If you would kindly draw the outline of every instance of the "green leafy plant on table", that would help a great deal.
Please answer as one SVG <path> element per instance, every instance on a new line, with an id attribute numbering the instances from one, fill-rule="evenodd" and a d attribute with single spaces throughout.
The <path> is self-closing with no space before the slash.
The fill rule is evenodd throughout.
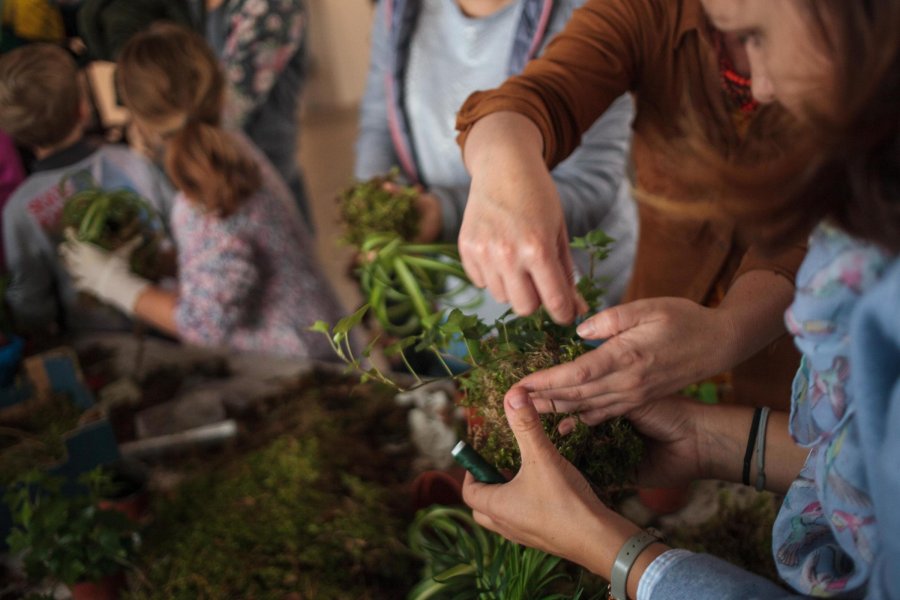
<path id="1" fill-rule="evenodd" d="M 38 582 L 47 579 L 71 586 L 83 582 L 95 582 L 131 567 L 137 544 L 135 524 L 119 511 L 101 509 L 98 504 L 115 490 L 110 474 L 98 469 L 82 474 L 79 481 L 83 489 L 78 492 L 64 493 L 62 489 L 62 479 L 40 471 L 32 471 L 19 478 L 7 491 L 4 498 L 13 516 L 13 527 L 7 539 L 11 552 L 22 557 L 29 581 Z"/>
<path id="2" fill-rule="evenodd" d="M 498 468 L 517 470 L 520 462 L 518 447 L 505 419 L 503 397 L 511 386 L 530 373 L 572 360 L 589 349 L 575 333 L 574 325 L 556 325 L 542 309 L 527 317 L 517 317 L 508 312 L 491 326 L 456 307 L 448 311 L 437 309 L 432 287 L 412 284 L 408 279 L 432 278 L 431 269 L 443 274 L 449 266 L 457 277 L 465 281 L 459 260 L 446 253 L 443 260 L 417 263 L 420 268 L 397 280 L 379 279 L 386 289 L 367 295 L 368 303 L 333 326 L 319 320 L 312 328 L 327 336 L 335 352 L 352 367 L 359 371 L 363 380 L 373 379 L 401 388 L 390 375 L 373 366 L 364 366 L 362 359 L 368 357 L 377 340 L 373 340 L 359 358 L 353 354 L 349 341 L 350 333 L 371 309 L 376 315 L 390 308 L 384 305 L 389 294 L 397 301 L 406 301 L 418 308 L 418 332 L 397 340 L 385 350 L 404 359 L 407 349 L 431 352 L 465 393 L 462 404 L 470 409 L 469 436 L 473 446 Z M 545 429 L 561 453 L 586 475 L 602 498 L 607 500 L 630 480 L 642 456 L 643 442 L 627 420 L 617 417 L 593 428 L 578 422 L 574 431 L 564 437 L 558 433 L 558 425 L 568 414 L 546 414 L 543 419 Z M 597 231 L 575 241 L 573 245 L 588 251 L 596 262 L 605 258 L 612 240 L 602 232 Z M 454 343 L 464 343 L 468 370 L 457 375 L 445 361 L 445 350 Z M 577 283 L 581 294 L 592 308 L 599 306 L 603 291 L 590 273 Z M 426 381 L 410 367 L 417 385 Z M 388 248 L 392 252 L 403 243 Z"/>
<path id="3" fill-rule="evenodd" d="M 572 566 L 561 559 L 538 550 L 515 544 L 479 526 L 467 510 L 455 507 L 435 506 L 419 512 L 409 530 L 410 549 L 425 562 L 421 580 L 408 595 L 408 600 L 476 599 L 485 600 L 514 598 L 522 600 L 548 600 L 606 598 L 606 585 L 594 578 L 585 578 L 583 571 L 573 578 Z"/>

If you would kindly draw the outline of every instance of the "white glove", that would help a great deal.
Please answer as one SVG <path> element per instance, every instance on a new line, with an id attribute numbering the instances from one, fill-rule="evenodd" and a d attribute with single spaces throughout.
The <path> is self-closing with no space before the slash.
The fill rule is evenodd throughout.
<path id="1" fill-rule="evenodd" d="M 70 228 L 65 233 L 66 241 L 60 246 L 60 255 L 73 280 L 76 290 L 87 292 L 125 312 L 129 317 L 133 314 L 135 304 L 139 296 L 152 283 L 130 272 L 129 262 L 131 253 L 140 243 L 140 238 L 135 238 L 113 252 L 106 251 L 90 243 L 78 240 Z"/>

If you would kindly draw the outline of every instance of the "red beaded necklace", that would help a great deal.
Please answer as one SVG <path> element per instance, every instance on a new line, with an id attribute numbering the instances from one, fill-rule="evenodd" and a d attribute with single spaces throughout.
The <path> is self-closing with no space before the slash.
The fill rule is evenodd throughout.
<path id="1" fill-rule="evenodd" d="M 721 84 L 727 100 L 734 107 L 744 114 L 752 114 L 760 104 L 752 97 L 751 79 L 742 76 L 735 69 L 724 47 L 721 35 L 717 33 L 715 37 Z"/>

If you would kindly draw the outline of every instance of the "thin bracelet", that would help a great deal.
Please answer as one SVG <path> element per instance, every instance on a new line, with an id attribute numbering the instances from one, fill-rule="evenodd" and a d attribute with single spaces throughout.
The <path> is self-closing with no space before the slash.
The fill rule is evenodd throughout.
<path id="1" fill-rule="evenodd" d="M 660 541 L 657 537 L 645 530 L 641 530 L 627 540 L 618 553 L 615 559 L 611 572 L 609 592 L 610 598 L 617 600 L 627 600 L 627 582 L 628 576 L 637 558 L 643 550 L 655 542 Z"/>
<path id="2" fill-rule="evenodd" d="M 755 487 L 757 491 L 761 491 L 765 490 L 766 478 L 764 467 L 765 463 L 765 449 L 767 422 L 770 411 L 770 407 L 763 407 L 760 419 L 758 435 L 756 443 L 756 450 L 758 470 Z"/>
<path id="3" fill-rule="evenodd" d="M 750 485 L 750 475 L 751 461 L 753 453 L 754 445 L 756 441 L 758 429 L 762 411 L 762 407 L 757 407 L 754 412 L 743 462 L 743 468 L 742 481 L 744 485 Z"/>

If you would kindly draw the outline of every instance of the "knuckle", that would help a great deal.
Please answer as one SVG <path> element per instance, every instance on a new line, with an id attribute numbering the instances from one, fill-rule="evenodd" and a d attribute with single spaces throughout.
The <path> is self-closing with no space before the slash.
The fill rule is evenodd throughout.
<path id="1" fill-rule="evenodd" d="M 588 364 L 580 363 L 574 363 L 573 378 L 576 384 L 583 384 L 591 381 L 593 374 Z M 578 399 L 583 398 L 584 391 L 579 388 L 575 388 L 574 393 Z"/>

